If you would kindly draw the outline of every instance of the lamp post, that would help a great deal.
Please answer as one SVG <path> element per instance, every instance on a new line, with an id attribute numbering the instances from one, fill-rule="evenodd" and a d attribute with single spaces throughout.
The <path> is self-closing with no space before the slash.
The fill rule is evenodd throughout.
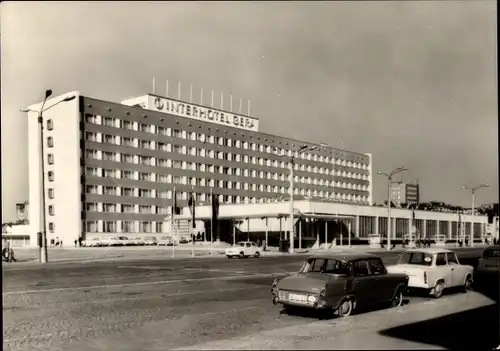
<path id="1" fill-rule="evenodd" d="M 402 166 L 395 169 L 388 173 L 382 172 L 377 172 L 378 175 L 382 175 L 387 177 L 388 181 L 388 201 L 387 205 L 388 211 L 387 234 L 387 250 L 390 251 L 391 249 L 391 238 L 392 234 L 391 229 L 391 206 L 390 193 L 390 189 L 392 182 L 392 177 L 397 174 L 404 171 L 408 170 L 409 169 Z"/>
<path id="2" fill-rule="evenodd" d="M 295 235 L 294 216 L 294 171 L 295 155 L 293 152 L 289 163 L 290 173 L 289 187 L 290 189 L 289 212 L 290 210 L 290 230 L 289 228 L 290 236 L 290 253 L 293 254 L 294 252 L 294 239 Z M 304 145 L 297 150 L 299 155 L 305 151 L 311 151 L 316 149 L 316 146 L 311 147 Z"/>
<path id="3" fill-rule="evenodd" d="M 44 109 L 45 104 L 47 100 L 52 94 L 52 89 L 45 90 L 45 97 L 39 111 L 28 109 L 21 109 L 21 112 L 36 112 L 38 115 L 37 120 L 38 124 L 40 147 L 40 160 L 39 164 L 41 175 L 41 230 L 38 234 L 41 238 L 40 250 L 39 254 L 40 258 L 40 263 L 47 263 L 48 259 L 46 228 L 46 219 L 45 196 L 45 176 L 44 143 L 43 113 L 62 102 L 67 102 L 75 99 L 75 96 L 69 96 L 59 101 Z"/>
<path id="4" fill-rule="evenodd" d="M 472 215 L 473 217 L 474 216 L 475 206 L 475 194 L 476 190 L 483 188 L 489 187 L 489 184 L 484 183 L 475 187 L 473 187 L 463 186 L 463 189 L 470 190 L 471 190 L 472 196 Z M 470 243 L 471 247 L 474 247 L 474 234 L 473 229 L 474 222 L 472 217 L 471 220 L 471 231 L 470 229 L 471 236 Z"/>

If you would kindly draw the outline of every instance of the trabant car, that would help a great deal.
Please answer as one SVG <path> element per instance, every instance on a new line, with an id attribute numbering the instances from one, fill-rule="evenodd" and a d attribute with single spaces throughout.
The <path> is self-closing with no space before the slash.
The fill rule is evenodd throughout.
<path id="1" fill-rule="evenodd" d="M 403 273 L 409 276 L 408 288 L 413 289 L 424 289 L 428 291 L 436 298 L 440 298 L 446 288 L 459 287 L 463 287 L 464 292 L 470 290 L 472 285 L 474 267 L 467 265 L 461 265 L 455 253 L 450 250 L 438 248 L 424 248 L 405 251 L 401 256 L 397 265 L 387 266 L 387 271 L 391 273 Z"/>
<path id="2" fill-rule="evenodd" d="M 157 245 L 158 243 L 158 241 L 156 237 L 154 236 L 147 236 L 143 238 L 144 244 L 145 245 Z"/>
<path id="3" fill-rule="evenodd" d="M 257 246 L 255 242 L 247 241 L 242 241 L 244 242 L 239 242 L 234 245 L 226 249 L 226 256 L 229 258 L 237 257 L 242 258 L 247 258 L 251 256 L 257 258 L 261 255 L 260 251 L 261 249 Z"/>
<path id="4" fill-rule="evenodd" d="M 351 315 L 359 306 L 390 302 L 392 306 L 401 306 L 403 302 L 403 296 L 407 288 L 408 276 L 404 274 L 388 274 L 381 258 L 375 255 L 367 253 L 341 252 L 320 254 L 307 258 L 298 273 L 281 279 L 274 279 L 271 289 L 274 306 L 280 304 L 286 308 L 293 307 L 304 307 L 319 310 L 330 310 L 343 317 Z"/>
<path id="5" fill-rule="evenodd" d="M 94 237 L 83 241 L 82 244 L 83 247 L 97 247 L 102 246 L 102 243 L 100 238 L 98 238 Z"/>

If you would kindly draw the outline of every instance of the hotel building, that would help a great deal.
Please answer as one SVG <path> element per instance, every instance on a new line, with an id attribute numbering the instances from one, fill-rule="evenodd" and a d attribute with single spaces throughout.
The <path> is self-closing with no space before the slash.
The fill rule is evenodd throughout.
<path id="1" fill-rule="evenodd" d="M 267 205 L 282 206 L 281 212 L 286 212 L 289 187 L 289 162 L 294 156 L 294 199 L 327 207 L 330 213 L 348 215 L 355 213 L 353 209 L 383 212 L 382 208 L 372 207 L 372 158 L 370 154 L 342 150 L 327 146 L 259 132 L 259 120 L 256 118 L 151 94 L 125 100 L 120 103 L 104 101 L 84 96 L 75 91 L 47 100 L 46 106 L 50 106 L 69 96 L 77 96 L 73 100 L 58 104 L 44 113 L 44 131 L 45 195 L 47 239 L 58 238 L 68 243 L 78 238 L 101 237 L 122 235 L 136 237 L 171 232 L 168 223 L 174 188 L 178 196 L 178 206 L 186 208 L 189 192 L 194 191 L 199 208 L 201 221 L 206 212 L 210 191 L 219 196 L 222 216 L 232 215 L 223 208 L 238 208 L 238 216 L 248 213 L 256 213 L 256 208 L 266 209 Z M 28 118 L 29 160 L 29 198 L 31 217 L 30 225 L 33 235 L 41 229 L 41 195 L 40 144 L 37 115 L 41 102 L 29 107 Z M 357 218 L 352 230 L 362 236 L 379 229 L 379 223 L 367 226 Z M 257 231 L 263 218 L 249 218 L 238 222 L 238 228 L 251 227 Z M 277 230 L 279 222 L 285 228 L 280 214 L 268 228 L 272 232 Z M 315 150 L 297 152 L 303 145 Z M 187 220 L 185 214 L 180 215 L 179 220 Z"/>

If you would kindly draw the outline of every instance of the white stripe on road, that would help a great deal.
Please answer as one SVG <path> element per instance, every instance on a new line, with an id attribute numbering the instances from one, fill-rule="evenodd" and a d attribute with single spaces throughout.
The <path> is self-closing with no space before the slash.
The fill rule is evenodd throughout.
<path id="1" fill-rule="evenodd" d="M 148 282 L 132 283 L 119 284 L 105 285 L 99 285 L 79 287 L 75 287 L 55 288 L 49 289 L 29 290 L 21 291 L 3 292 L 4 297 L 7 295 L 22 294 L 39 293 L 61 291 L 68 291 L 92 289 L 96 289 L 119 288 L 133 286 L 141 286 L 165 284 L 188 282 L 208 281 L 221 280 L 234 280 L 250 278 L 260 278 L 280 276 L 284 275 L 288 275 L 290 273 L 269 273 L 261 274 L 257 273 L 257 274 L 240 275 L 236 276 L 216 277 L 198 278 L 194 278 L 170 280 Z"/>

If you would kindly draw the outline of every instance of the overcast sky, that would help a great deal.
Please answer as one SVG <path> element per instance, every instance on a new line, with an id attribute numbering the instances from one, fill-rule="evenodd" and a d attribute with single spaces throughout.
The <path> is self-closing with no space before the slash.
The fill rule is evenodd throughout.
<path id="1" fill-rule="evenodd" d="M 167 78 L 173 91 L 181 80 L 184 98 L 188 97 L 190 84 L 194 85 L 196 100 L 203 85 L 206 103 L 209 99 L 209 90 L 215 89 L 218 102 L 223 91 L 226 109 L 231 91 L 236 102 L 241 97 L 251 100 L 251 114 L 261 119 L 261 131 L 373 154 L 373 171 L 389 171 L 400 164 L 411 168 L 402 180 L 420 181 L 423 201 L 433 200 L 470 206 L 471 196 L 461 186 L 488 182 L 492 186 L 477 193 L 476 203 L 498 202 L 498 179 L 496 35 L 496 1 L 328 2 L 219 2 L 134 3 L 130 2 L 2 2 L 1 9 L 2 212 L 4 221 L 15 218 L 15 203 L 28 199 L 26 116 L 18 110 L 42 99 L 44 90 L 50 87 L 56 95 L 77 89 L 87 96 L 114 101 L 152 91 L 152 76 L 156 77 L 157 93 L 164 93 Z M 386 192 L 386 182 L 374 176 L 375 202 L 383 202 Z"/>

